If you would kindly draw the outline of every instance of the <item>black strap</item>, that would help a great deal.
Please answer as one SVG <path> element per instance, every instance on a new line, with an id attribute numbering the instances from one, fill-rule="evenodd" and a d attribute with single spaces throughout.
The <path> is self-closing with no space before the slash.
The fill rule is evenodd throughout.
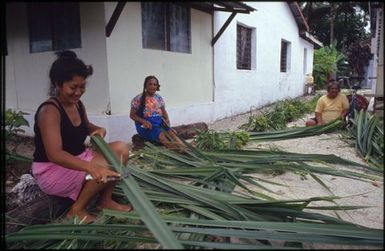
<path id="1" fill-rule="evenodd" d="M 48 100 L 44 102 L 39 106 L 35 115 L 35 121 L 37 121 L 37 115 L 39 114 L 40 110 L 44 105 L 51 104 L 56 107 L 59 111 L 59 112 L 61 111 L 61 107 L 56 104 L 56 103 L 49 100 Z"/>

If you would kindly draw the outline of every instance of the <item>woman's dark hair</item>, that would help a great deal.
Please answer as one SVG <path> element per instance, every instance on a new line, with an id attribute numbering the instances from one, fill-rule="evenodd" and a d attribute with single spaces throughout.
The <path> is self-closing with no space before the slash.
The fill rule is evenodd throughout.
<path id="1" fill-rule="evenodd" d="M 145 106 L 146 90 L 146 86 L 148 81 L 152 79 L 155 79 L 158 85 L 157 87 L 157 91 L 161 90 L 160 89 L 160 86 L 159 81 L 155 76 L 151 75 L 145 78 L 143 86 L 143 90 L 141 98 L 139 107 L 137 113 L 138 116 L 143 117 L 143 114 Z"/>
<path id="2" fill-rule="evenodd" d="M 327 86 L 327 91 L 329 92 L 332 86 L 336 85 L 336 86 L 338 89 L 339 92 L 341 89 L 339 82 L 338 82 L 333 79 L 334 80 L 330 80 Z"/>
<path id="3" fill-rule="evenodd" d="M 62 86 L 65 81 L 69 81 L 76 75 L 86 78 L 93 74 L 93 69 L 91 65 L 85 65 L 85 63 L 77 57 L 76 53 L 72 51 L 67 50 L 67 51 L 56 52 L 57 58 L 53 63 L 49 72 L 50 84 L 49 96 L 55 96 L 55 86 Z"/>

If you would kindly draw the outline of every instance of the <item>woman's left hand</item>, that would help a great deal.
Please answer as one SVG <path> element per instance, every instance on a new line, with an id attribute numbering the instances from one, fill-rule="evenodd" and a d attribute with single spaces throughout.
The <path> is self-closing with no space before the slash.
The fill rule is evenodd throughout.
<path id="1" fill-rule="evenodd" d="M 98 128 L 91 133 L 90 136 L 97 135 L 98 135 L 103 138 L 105 137 L 106 133 L 106 129 L 101 127 Z"/>

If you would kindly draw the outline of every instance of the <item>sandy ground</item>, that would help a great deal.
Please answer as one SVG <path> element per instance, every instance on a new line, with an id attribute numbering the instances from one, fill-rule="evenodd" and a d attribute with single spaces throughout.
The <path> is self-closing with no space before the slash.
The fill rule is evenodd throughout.
<path id="1" fill-rule="evenodd" d="M 316 211 L 319 213 L 335 217 L 339 217 L 343 220 L 371 228 L 384 229 L 384 190 L 383 179 L 379 182 L 364 182 L 341 177 L 319 174 L 318 177 L 327 185 L 334 195 L 344 197 L 335 201 L 340 205 L 363 206 L 370 206 L 370 208 L 360 209 L 345 211 Z M 245 148 L 249 149 L 276 148 L 289 152 L 313 154 L 334 154 L 340 157 L 363 164 L 366 164 L 357 153 L 354 147 L 342 139 L 340 133 L 330 133 L 316 136 L 294 139 L 261 143 L 249 142 Z M 277 186 L 266 183 L 262 184 L 278 194 L 274 194 L 260 190 L 260 188 L 249 186 L 250 189 L 258 191 L 279 199 L 304 199 L 319 196 L 331 196 L 329 192 L 310 176 L 306 175 L 304 180 L 300 175 L 290 172 L 286 172 L 277 176 L 256 174 L 253 176 L 259 177 L 285 185 L 286 186 Z M 208 125 L 211 130 L 222 131 L 237 130 L 238 126 L 246 123 L 251 113 L 246 113 L 239 115 L 224 119 Z M 310 249 L 374 249 L 371 247 L 338 246 L 334 245 L 314 244 L 306 247 Z M 295 126 L 305 126 L 305 121 L 315 115 L 309 114 L 300 119 L 288 124 L 288 127 Z M 364 169 L 350 166 L 332 165 L 336 168 L 355 171 L 363 173 L 367 173 Z M 327 202 L 312 202 L 310 205 L 314 206 L 321 205 L 334 205 Z M 259 113 L 256 110 L 253 114 Z"/>
<path id="2" fill-rule="evenodd" d="M 346 211 L 339 211 L 338 213 L 342 219 L 354 223 L 368 227 L 382 229 L 384 228 L 383 220 L 384 216 L 384 190 L 383 181 L 379 182 L 363 182 L 351 179 L 327 175 L 318 175 L 322 180 L 332 191 L 334 195 L 346 197 L 335 201 L 341 205 L 358 205 L 371 206 L 371 208 Z M 352 146 L 342 139 L 340 133 L 329 133 L 316 136 L 294 139 L 261 143 L 251 142 L 245 147 L 249 149 L 272 148 L 278 148 L 285 151 L 298 153 L 319 154 L 334 154 L 340 157 L 363 164 L 365 163 Z M 267 187 L 278 193 L 278 196 L 273 194 L 265 193 L 280 199 L 300 199 L 318 196 L 327 196 L 332 194 L 328 191 L 312 178 L 308 175 L 305 179 L 301 179 L 301 176 L 287 171 L 286 173 L 276 176 L 268 176 L 269 180 L 287 185 L 286 187 L 264 184 Z M 248 121 L 249 113 L 231 117 L 209 124 L 209 128 L 218 131 L 237 130 L 238 126 Z M 288 124 L 288 127 L 295 126 L 304 126 L 307 119 L 313 115 L 309 114 L 300 119 Z M 337 168 L 348 169 L 350 168 L 355 171 L 366 173 L 364 169 L 359 170 L 355 167 L 332 165 Z M 335 213 L 331 211 L 319 212 L 336 217 Z M 317 203 L 312 203 L 311 205 L 317 205 Z M 257 188 L 253 188 L 260 192 Z M 326 203 L 318 203 L 320 205 Z"/>
<path id="3" fill-rule="evenodd" d="M 354 223 L 368 227 L 374 228 L 383 229 L 384 207 L 384 190 L 383 181 L 379 182 L 363 182 L 346 178 L 327 175 L 318 175 L 321 179 L 332 191 L 334 195 L 346 197 L 335 201 L 341 205 L 352 205 L 373 206 L 370 208 L 346 211 L 339 211 L 338 213 L 342 219 Z M 278 148 L 285 151 L 297 153 L 318 154 L 334 154 L 340 157 L 363 164 L 365 163 L 352 146 L 342 139 L 340 133 L 330 133 L 317 136 L 286 140 L 260 143 L 250 142 L 246 147 L 247 149 Z M 332 194 L 328 191 L 307 174 L 306 179 L 301 179 L 300 175 L 289 172 L 283 174 L 276 176 L 269 175 L 267 178 L 272 181 L 286 185 L 286 187 L 264 184 L 266 186 L 280 195 L 264 193 L 280 199 L 301 199 L 319 196 L 328 196 Z M 250 113 L 218 121 L 209 125 L 209 129 L 213 129 L 219 131 L 236 130 L 238 126 L 246 122 Z M 288 124 L 288 127 L 295 126 L 304 126 L 306 119 L 312 116 L 312 113 L 299 120 Z M 337 168 L 348 169 L 350 168 L 355 171 L 365 173 L 365 170 L 354 167 L 334 165 Z M 336 217 L 335 213 L 331 211 L 319 212 Z M 310 205 L 327 205 L 327 204 L 319 202 Z M 252 188 L 260 192 L 257 188 Z"/>

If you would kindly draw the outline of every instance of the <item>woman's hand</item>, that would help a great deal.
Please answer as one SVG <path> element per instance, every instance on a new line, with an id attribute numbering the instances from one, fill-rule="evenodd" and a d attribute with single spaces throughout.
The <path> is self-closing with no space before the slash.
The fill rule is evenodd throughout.
<path id="1" fill-rule="evenodd" d="M 148 121 L 144 119 L 142 123 L 142 127 L 144 127 L 146 129 L 150 129 L 151 131 L 152 127 L 152 124 Z"/>
<path id="2" fill-rule="evenodd" d="M 99 127 L 93 131 L 90 135 L 91 136 L 98 135 L 103 138 L 105 137 L 106 133 L 106 129 L 101 127 Z"/>
<path id="3" fill-rule="evenodd" d="M 113 177 L 114 178 L 118 179 L 122 176 L 118 173 L 113 171 L 106 167 L 102 166 L 94 166 L 88 170 L 89 173 L 97 183 L 105 183 L 109 181 L 108 179 Z"/>

